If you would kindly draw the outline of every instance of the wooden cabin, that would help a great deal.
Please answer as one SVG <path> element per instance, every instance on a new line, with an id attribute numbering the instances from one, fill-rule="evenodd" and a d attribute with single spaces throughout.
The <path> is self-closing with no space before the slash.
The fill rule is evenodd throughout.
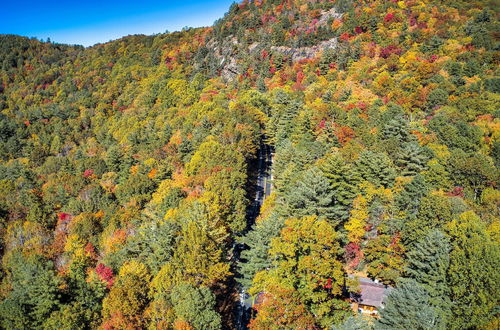
<path id="1" fill-rule="evenodd" d="M 359 278 L 359 287 L 360 289 L 358 293 L 351 294 L 351 306 L 354 311 L 364 315 L 368 315 L 374 317 L 378 317 L 379 315 L 378 311 L 383 308 L 383 303 L 384 299 L 392 288 L 376 281 L 363 277 Z"/>

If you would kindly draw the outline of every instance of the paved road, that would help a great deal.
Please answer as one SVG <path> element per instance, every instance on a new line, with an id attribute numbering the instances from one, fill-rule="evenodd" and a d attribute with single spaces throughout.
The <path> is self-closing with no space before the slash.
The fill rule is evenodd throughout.
<path id="1" fill-rule="evenodd" d="M 260 212 L 260 209 L 266 197 L 270 196 L 272 189 L 272 174 L 271 172 L 273 159 L 272 148 L 265 144 L 261 144 L 258 154 L 257 167 L 257 174 L 255 198 L 252 206 L 251 206 L 247 215 L 247 227 L 250 228 L 254 223 Z M 239 293 L 240 297 L 240 304 L 237 309 L 236 314 L 236 324 L 235 328 L 238 330 L 243 330 L 247 329 L 247 325 L 250 320 L 250 311 L 251 305 L 248 294 L 241 289 Z M 244 247 L 239 243 L 235 248 L 236 262 L 239 261 L 240 254 Z"/>
<path id="2" fill-rule="evenodd" d="M 271 172 L 272 162 L 272 153 L 271 148 L 267 145 L 262 145 L 259 151 L 258 174 L 256 191 L 257 191 L 255 200 L 259 206 L 261 206 L 265 198 L 271 194 L 272 186 L 272 176 Z"/>

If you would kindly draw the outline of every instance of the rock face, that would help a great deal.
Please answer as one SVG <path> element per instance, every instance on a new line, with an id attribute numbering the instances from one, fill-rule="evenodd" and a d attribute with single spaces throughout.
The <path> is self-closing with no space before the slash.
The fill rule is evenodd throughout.
<path id="1" fill-rule="evenodd" d="M 279 52 L 283 54 L 291 57 L 292 61 L 296 62 L 305 59 L 309 59 L 314 58 L 319 51 L 330 48 L 336 48 L 338 43 L 337 38 L 333 38 L 328 40 L 321 42 L 317 45 L 309 47 L 294 48 L 286 47 L 271 47 L 271 51 Z"/>
<path id="2" fill-rule="evenodd" d="M 278 52 L 290 58 L 292 62 L 295 62 L 306 59 L 311 59 L 317 56 L 318 53 L 326 49 L 335 49 L 338 44 L 338 38 L 331 38 L 331 39 L 323 41 L 316 45 L 309 47 L 303 47 L 297 48 L 281 46 L 278 47 L 274 46 L 270 47 L 271 52 Z M 221 49 L 214 48 L 215 56 L 219 62 L 220 72 L 221 76 L 227 81 L 232 81 L 235 77 L 241 73 L 238 63 L 236 59 L 237 55 L 235 51 L 231 47 L 223 48 Z M 248 47 L 248 53 L 254 53 L 259 50 L 261 50 L 258 43 L 254 43 Z"/>
<path id="3" fill-rule="evenodd" d="M 249 54 L 255 54 L 263 50 L 263 45 L 257 42 L 253 43 L 247 47 L 242 45 L 235 36 L 228 36 L 222 44 L 218 44 L 212 40 L 206 46 L 212 50 L 214 56 L 217 60 L 221 76 L 227 81 L 231 81 L 242 72 L 237 59 L 241 52 Z M 322 41 L 313 46 L 296 48 L 283 46 L 271 46 L 267 51 L 280 53 L 286 56 L 293 62 L 316 57 L 318 53 L 326 49 L 333 49 L 337 47 L 338 43 L 338 38 L 330 38 L 332 39 Z M 331 19 L 338 19 L 342 17 L 342 14 L 337 12 L 335 8 L 322 12 L 320 16 L 314 23 L 314 27 L 324 26 L 328 24 Z M 294 28 L 305 31 L 310 27 L 304 26 L 295 25 Z"/>
<path id="4" fill-rule="evenodd" d="M 336 8 L 331 8 L 330 10 L 322 12 L 322 14 L 318 22 L 319 25 L 323 25 L 327 24 L 330 18 L 336 19 L 340 19 L 342 16 L 342 14 L 337 12 Z"/>

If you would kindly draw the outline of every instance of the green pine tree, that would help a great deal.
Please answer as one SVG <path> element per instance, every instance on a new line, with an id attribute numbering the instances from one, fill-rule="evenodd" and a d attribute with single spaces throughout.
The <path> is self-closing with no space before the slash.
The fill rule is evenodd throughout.
<path id="1" fill-rule="evenodd" d="M 389 187 L 393 185 L 396 176 L 396 172 L 390 159 L 385 153 L 379 153 L 371 151 L 365 151 L 360 156 L 360 157 L 355 164 L 355 173 L 364 180 L 376 185 L 377 186 Z"/>
<path id="2" fill-rule="evenodd" d="M 61 293 L 59 289 L 61 282 L 54 271 L 52 262 L 36 255 L 24 256 L 20 251 L 14 254 L 8 262 L 9 275 L 12 289 L 0 304 L 0 325 L 4 328 L 8 329 L 25 328 L 37 328 L 47 319 L 52 312 L 58 309 L 61 301 Z"/>
<path id="3" fill-rule="evenodd" d="M 448 270 L 448 285 L 450 289 L 450 296 L 453 307 L 452 314 L 449 324 L 451 329 L 468 329 L 487 324 L 494 318 L 500 299 L 500 271 L 500 249 L 498 243 L 492 240 L 485 228 L 483 221 L 473 211 L 466 211 L 457 220 L 453 220 L 447 227 L 451 239 L 450 266 Z"/>
<path id="4" fill-rule="evenodd" d="M 434 306 L 440 315 L 440 319 L 444 323 L 439 326 L 444 327 L 449 316 L 450 308 L 450 302 L 448 297 L 449 291 L 447 280 L 447 273 L 450 261 L 449 256 L 450 246 L 448 238 L 439 230 L 432 230 L 426 236 L 419 240 L 407 254 L 407 266 L 406 273 L 408 277 L 412 278 L 425 287 L 429 295 L 429 303 Z"/>
<path id="5" fill-rule="evenodd" d="M 417 175 L 413 177 L 412 181 L 405 185 L 403 190 L 396 196 L 396 203 L 398 207 L 401 211 L 406 211 L 409 216 L 414 215 L 418 210 L 419 205 L 422 198 L 429 192 L 429 188 L 427 183 L 422 175 Z"/>
<path id="6" fill-rule="evenodd" d="M 389 121 L 387 124 L 385 124 L 382 130 L 382 135 L 385 140 L 392 139 L 396 139 L 399 143 L 408 142 L 412 141 L 412 136 L 409 132 L 409 127 L 408 123 L 401 115 Z"/>
<path id="7" fill-rule="evenodd" d="M 316 215 L 321 218 L 326 218 L 333 222 L 338 224 L 341 220 L 342 209 L 340 205 L 335 205 L 335 192 L 330 184 L 328 180 L 318 168 L 313 167 L 303 173 L 301 177 L 284 196 L 286 207 L 287 217 L 301 217 L 311 215 Z"/>
<path id="8" fill-rule="evenodd" d="M 332 186 L 334 193 L 334 202 L 339 208 L 342 217 L 347 218 L 349 214 L 349 210 L 355 195 L 357 181 L 358 181 L 353 172 L 339 154 L 330 154 L 320 166 L 321 170 Z"/>
<path id="9" fill-rule="evenodd" d="M 216 302 L 215 295 L 207 287 L 195 287 L 189 284 L 181 284 L 175 287 L 174 287 L 170 296 L 173 304 L 173 307 L 177 317 L 189 323 L 195 330 L 214 329 L 221 329 L 221 317 L 215 310 Z"/>
<path id="10" fill-rule="evenodd" d="M 416 281 L 412 279 L 401 279 L 397 288 L 391 291 L 385 300 L 385 306 L 381 311 L 381 318 L 375 324 L 375 329 L 385 330 L 388 329 L 410 329 L 433 330 L 438 328 L 440 322 L 439 315 L 430 303 L 430 297 L 425 287 L 420 284 Z"/>
<path id="11" fill-rule="evenodd" d="M 397 152 L 395 164 L 400 167 L 404 176 L 411 176 L 420 173 L 426 169 L 426 165 L 428 158 L 418 143 L 414 142 L 410 142 L 408 143 L 404 143 L 401 149 Z"/>
<path id="12" fill-rule="evenodd" d="M 403 241 L 407 247 L 411 247 L 418 241 L 427 235 L 431 230 L 438 229 L 443 229 L 447 222 L 449 222 L 452 218 L 451 204 L 449 198 L 444 196 L 435 195 L 431 195 L 424 196 L 421 200 L 417 214 L 413 216 L 409 216 L 405 223 L 404 223 L 402 232 Z"/>
<path id="13" fill-rule="evenodd" d="M 283 219 L 274 214 L 271 215 L 257 224 L 241 239 L 241 243 L 246 244 L 249 248 L 241 252 L 241 260 L 238 265 L 238 266 L 243 277 L 238 280 L 247 290 L 251 285 L 254 277 L 256 273 L 267 268 L 271 265 L 271 258 L 268 252 L 270 243 L 272 239 L 278 236 L 283 225 Z"/>

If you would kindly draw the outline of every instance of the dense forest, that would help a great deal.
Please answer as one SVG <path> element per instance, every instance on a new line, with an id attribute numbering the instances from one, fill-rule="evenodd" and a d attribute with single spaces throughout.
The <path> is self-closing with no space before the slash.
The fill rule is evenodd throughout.
<path id="1" fill-rule="evenodd" d="M 250 329 L 498 329 L 500 325 L 500 196 L 499 186 L 500 147 L 499 4 L 497 0 L 361 0 L 247 0 L 231 6 L 227 14 L 211 26 L 149 36 L 135 35 L 86 48 L 0 34 L 0 329 L 236 329 L 236 309 L 241 289 L 260 300 L 251 311 Z M 378 318 L 362 317 L 350 308 L 349 297 L 359 290 L 358 275 L 376 280 L 392 288 Z M 254 222 L 249 215 L 255 194 L 256 159 L 262 144 L 273 147 L 272 193 L 266 198 Z"/>

